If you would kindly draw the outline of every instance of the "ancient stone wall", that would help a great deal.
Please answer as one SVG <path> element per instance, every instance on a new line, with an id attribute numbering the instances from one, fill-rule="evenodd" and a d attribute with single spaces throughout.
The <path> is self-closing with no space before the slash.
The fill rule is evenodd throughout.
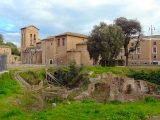
<path id="1" fill-rule="evenodd" d="M 140 80 L 134 80 L 133 78 L 129 78 L 124 76 L 118 76 L 112 75 L 110 72 L 108 75 L 104 73 L 101 75 L 96 75 L 98 76 L 91 81 L 92 82 L 89 86 L 87 91 L 85 91 L 78 96 L 74 98 L 76 101 L 80 101 L 84 99 L 85 98 L 89 97 L 95 90 L 103 90 L 103 91 L 107 90 L 108 91 L 108 95 L 106 92 L 106 100 L 110 101 L 111 100 L 118 100 L 123 102 L 138 101 L 144 99 L 145 96 L 150 96 L 159 99 L 160 97 L 160 96 L 156 95 L 156 86 L 148 82 Z"/>

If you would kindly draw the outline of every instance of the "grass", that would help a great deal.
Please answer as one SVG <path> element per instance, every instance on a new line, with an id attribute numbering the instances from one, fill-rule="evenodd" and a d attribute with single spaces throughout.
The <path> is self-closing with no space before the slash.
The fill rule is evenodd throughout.
<path id="1" fill-rule="evenodd" d="M 128 103 L 124 103 L 117 101 L 105 102 L 100 104 L 96 103 L 92 100 L 90 100 L 86 99 L 81 102 L 77 102 L 71 101 L 71 104 L 67 104 L 67 100 L 62 102 L 62 103 L 57 102 L 57 106 L 54 108 L 52 108 L 52 102 L 48 102 L 46 107 L 42 100 L 41 102 L 42 99 L 38 93 L 23 90 L 20 86 L 12 76 L 11 74 L 5 73 L 0 78 L 0 119 L 5 120 L 40 120 L 53 120 L 51 119 L 58 120 L 102 120 L 145 120 L 150 118 L 150 116 L 160 115 L 160 102 L 155 100 L 155 99 L 147 97 L 144 101 Z M 124 75 L 128 72 L 128 69 L 147 69 L 152 70 L 152 68 L 124 67 L 85 67 L 84 71 L 82 72 L 94 71 L 95 74 L 101 74 L 105 72 L 106 73 L 110 71 L 115 74 Z M 39 72 L 43 69 L 34 69 L 35 71 Z M 17 71 L 22 71 L 20 70 L 14 70 Z M 23 71 L 29 71 L 27 70 L 29 69 L 25 70 Z M 157 68 L 153 68 L 154 69 L 159 69 Z M 27 78 L 27 73 L 26 76 Z M 44 108 L 41 107 L 43 106 Z"/>
<path id="2" fill-rule="evenodd" d="M 148 67 L 150 66 L 135 66 L 121 67 L 108 67 L 94 66 L 89 66 L 88 68 L 88 66 L 84 68 L 83 72 L 94 71 L 95 75 L 96 74 L 108 73 L 109 71 L 113 73 L 114 74 L 123 75 L 125 75 L 129 72 L 127 71 L 131 69 L 134 70 L 140 70 L 138 71 L 142 70 L 146 70 L 150 71 L 160 69 L 159 67 L 152 66 Z"/>
<path id="3" fill-rule="evenodd" d="M 17 81 L 15 81 L 12 75 L 7 73 L 4 73 L 0 78 L 0 98 L 2 98 L 4 96 L 8 96 L 14 93 L 18 93 L 20 88 L 19 83 L 18 85 Z"/>
<path id="4" fill-rule="evenodd" d="M 41 68 L 43 69 L 26 70 L 21 72 L 19 72 L 19 75 L 31 85 L 34 85 L 39 84 L 40 81 L 45 79 L 45 69 Z"/>
<path id="5" fill-rule="evenodd" d="M 53 108 L 49 110 L 44 110 L 40 112 L 32 113 L 26 113 L 17 108 L 18 109 L 14 109 L 7 112 L 1 117 L 0 118 L 10 119 L 19 119 L 30 120 L 34 119 L 41 120 L 53 120 L 51 119 L 58 120 L 105 120 L 144 120 L 149 119 L 150 115 L 151 116 L 160 114 L 160 109 L 159 111 L 160 103 L 160 102 L 154 101 L 147 101 L 146 103 L 146 100 L 139 102 L 127 103 L 123 103 L 115 101 L 99 104 L 92 102 L 94 101 L 85 100 L 80 103 L 74 102 L 73 103 L 72 101 L 70 105 L 64 104 L 58 104 L 56 108 Z"/>

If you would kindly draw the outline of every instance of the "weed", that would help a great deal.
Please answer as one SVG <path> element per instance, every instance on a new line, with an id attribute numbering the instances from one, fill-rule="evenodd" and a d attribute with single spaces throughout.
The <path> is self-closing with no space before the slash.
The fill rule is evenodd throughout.
<path id="1" fill-rule="evenodd" d="M 93 100 L 85 99 L 84 100 L 83 98 L 82 103 L 95 103 Z"/>
<path id="2" fill-rule="evenodd" d="M 20 109 L 14 109 L 8 112 L 9 113 L 4 114 L 2 118 L 8 118 L 8 117 L 21 115 L 22 113 Z"/>
<path id="3" fill-rule="evenodd" d="M 144 101 L 145 103 L 154 102 L 154 103 L 158 101 L 157 100 L 151 97 L 146 96 L 144 99 Z"/>
<path id="4" fill-rule="evenodd" d="M 113 101 L 108 102 L 115 105 L 123 104 L 122 103 L 122 102 L 117 100 L 113 100 Z"/>

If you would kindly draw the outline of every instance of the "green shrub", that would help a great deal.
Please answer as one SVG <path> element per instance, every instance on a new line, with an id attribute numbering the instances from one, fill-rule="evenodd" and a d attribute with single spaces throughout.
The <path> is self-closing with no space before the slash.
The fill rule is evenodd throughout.
<path id="1" fill-rule="evenodd" d="M 84 99 L 80 102 L 85 103 L 96 103 L 92 100 L 86 99 Z"/>
<path id="2" fill-rule="evenodd" d="M 5 114 L 4 114 L 2 118 L 8 118 L 8 117 L 21 115 L 22 113 L 20 109 L 14 109 L 10 111 Z"/>
<path id="3" fill-rule="evenodd" d="M 72 60 L 71 60 L 69 64 L 68 71 L 64 71 L 62 68 L 58 68 L 56 72 L 54 72 L 54 76 L 60 81 L 61 85 L 65 85 L 69 87 L 75 87 L 75 83 L 77 83 L 79 79 L 80 80 L 82 78 L 81 75 L 78 74 L 83 70 L 84 66 L 82 64 L 80 67 L 76 65 L 76 61 L 74 59 Z"/>
<path id="4" fill-rule="evenodd" d="M 117 66 L 117 60 L 112 59 L 114 60 L 109 60 L 103 61 L 105 60 L 100 60 L 100 65 L 104 67 L 106 66 L 110 67 L 114 67 Z"/>
<path id="5" fill-rule="evenodd" d="M 45 73 L 46 72 L 45 69 L 37 69 L 39 70 L 35 69 L 37 70 L 29 70 L 21 72 L 19 72 L 19 74 L 25 81 L 26 79 L 26 83 L 27 82 L 31 85 L 35 85 L 39 84 L 40 81 L 45 79 L 46 76 Z"/>
<path id="6" fill-rule="evenodd" d="M 144 100 L 144 102 L 148 103 L 151 102 L 157 102 L 157 100 L 151 97 L 146 96 Z"/>
<path id="7" fill-rule="evenodd" d="M 108 102 L 115 105 L 123 104 L 122 103 L 122 102 L 117 100 L 113 100 L 113 101 Z"/>
<path id="8" fill-rule="evenodd" d="M 160 85 L 160 69 L 156 70 L 149 70 L 151 71 L 147 70 L 132 70 L 132 69 L 128 71 L 127 76 L 130 77 L 134 78 L 136 80 L 144 80 L 155 84 Z"/>
<path id="9" fill-rule="evenodd" d="M 120 66 L 124 66 L 125 64 L 125 60 L 121 59 L 118 59 L 117 61 L 117 65 Z"/>

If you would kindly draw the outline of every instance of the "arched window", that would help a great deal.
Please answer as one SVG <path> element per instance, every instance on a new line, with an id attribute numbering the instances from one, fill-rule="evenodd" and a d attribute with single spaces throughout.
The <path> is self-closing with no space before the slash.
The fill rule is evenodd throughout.
<path id="1" fill-rule="evenodd" d="M 50 59 L 49 62 L 49 64 L 53 64 L 53 59 Z"/>
<path id="2" fill-rule="evenodd" d="M 53 44 L 51 43 L 50 45 L 50 49 L 52 49 L 53 48 Z"/>

